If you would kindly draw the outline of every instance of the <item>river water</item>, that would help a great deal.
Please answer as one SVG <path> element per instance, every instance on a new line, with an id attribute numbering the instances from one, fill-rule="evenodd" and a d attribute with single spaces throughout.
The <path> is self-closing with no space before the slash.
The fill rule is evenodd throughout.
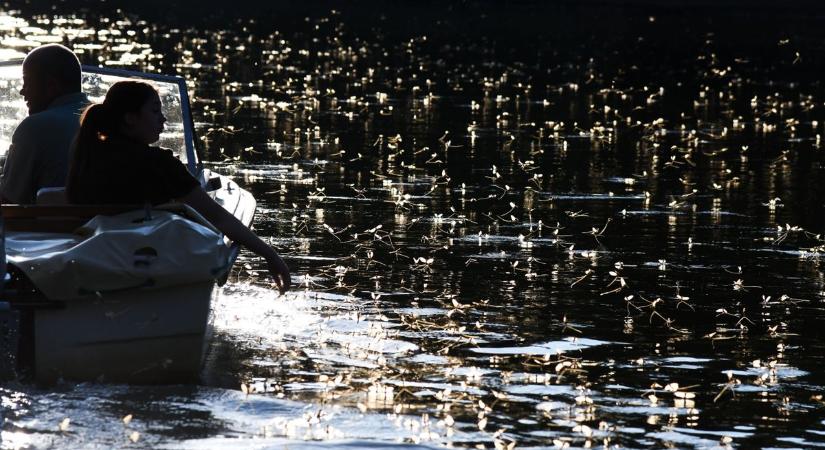
<path id="1" fill-rule="evenodd" d="M 241 8 L 223 18 L 215 12 L 201 23 L 148 11 L 7 7 L 0 20 L 4 57 L 20 56 L 39 42 L 66 42 L 85 62 L 181 74 L 190 81 L 196 121 L 208 167 L 233 177 L 260 201 L 255 229 L 279 248 L 293 269 L 295 289 L 281 298 L 270 288 L 260 260 L 243 253 L 216 307 L 216 334 L 200 385 L 138 386 L 67 382 L 50 387 L 8 382 L 2 386 L 2 448 L 81 448 L 258 449 L 467 447 L 472 448 L 809 448 L 825 446 L 823 371 L 825 317 L 823 183 L 823 56 L 820 12 L 765 9 L 672 10 L 610 7 L 538 6 L 526 1 L 507 8 L 463 1 L 456 6 L 400 7 L 393 11 L 320 9 L 290 16 Z"/>

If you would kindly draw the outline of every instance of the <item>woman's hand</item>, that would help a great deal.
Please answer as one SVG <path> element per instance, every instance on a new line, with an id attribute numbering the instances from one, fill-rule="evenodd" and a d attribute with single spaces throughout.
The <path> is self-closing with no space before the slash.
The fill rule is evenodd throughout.
<path id="1" fill-rule="evenodd" d="M 282 295 L 291 287 L 291 278 L 289 269 L 285 262 L 277 255 L 268 259 L 267 258 L 268 268 L 270 273 L 274 279 L 281 295 Z"/>
<path id="2" fill-rule="evenodd" d="M 234 242 L 240 243 L 258 255 L 266 259 L 269 271 L 274 279 L 282 296 L 289 289 L 291 282 L 289 269 L 285 262 L 277 255 L 276 251 L 263 241 L 246 226 L 215 201 L 200 187 L 195 187 L 188 194 L 178 199 L 193 208 Z"/>

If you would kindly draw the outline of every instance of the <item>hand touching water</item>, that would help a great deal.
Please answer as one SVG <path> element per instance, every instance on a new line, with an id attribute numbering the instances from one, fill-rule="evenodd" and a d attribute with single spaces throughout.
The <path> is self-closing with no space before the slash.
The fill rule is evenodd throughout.
<path id="1" fill-rule="evenodd" d="M 267 259 L 268 269 L 276 284 L 281 295 L 282 295 L 291 287 L 291 278 L 289 269 L 283 259 L 276 255 L 276 256 Z"/>

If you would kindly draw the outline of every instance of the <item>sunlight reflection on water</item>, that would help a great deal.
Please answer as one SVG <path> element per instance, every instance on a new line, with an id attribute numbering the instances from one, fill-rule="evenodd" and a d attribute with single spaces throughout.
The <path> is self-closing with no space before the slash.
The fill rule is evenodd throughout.
<path id="1" fill-rule="evenodd" d="M 42 42 L 70 42 L 84 62 L 181 74 L 191 86 L 196 123 L 210 169 L 231 175 L 260 200 L 255 229 L 283 251 L 293 269 L 296 288 L 282 298 L 269 289 L 260 262 L 243 253 L 215 308 L 215 336 L 201 386 L 132 386 L 65 383 L 49 389 L 11 383 L 0 389 L 4 409 L 1 447 L 287 448 L 415 448 L 416 443 L 492 448 L 571 448 L 595 446 L 709 448 L 821 445 L 825 423 L 810 420 L 825 405 L 817 377 L 822 351 L 825 287 L 820 261 L 824 251 L 821 177 L 822 85 L 798 81 L 822 67 L 818 51 L 793 52 L 821 38 L 791 39 L 770 27 L 759 28 L 764 41 L 745 33 L 733 41 L 707 21 L 690 22 L 685 45 L 671 49 L 672 30 L 686 25 L 677 17 L 628 17 L 634 35 L 614 34 L 615 18 L 587 16 L 576 30 L 541 24 L 563 35 L 503 49 L 482 32 L 439 34 L 465 18 L 437 18 L 438 27 L 399 39 L 386 32 L 415 18 L 383 18 L 359 34 L 353 17 L 320 11 L 293 24 L 295 33 L 278 33 L 257 21 L 233 22 L 221 29 L 191 29 L 148 23 L 120 12 L 103 18 L 0 15 L 0 58 L 18 57 Z M 463 15 L 484 24 L 488 15 L 475 11 Z M 583 38 L 594 22 L 611 25 Z"/>

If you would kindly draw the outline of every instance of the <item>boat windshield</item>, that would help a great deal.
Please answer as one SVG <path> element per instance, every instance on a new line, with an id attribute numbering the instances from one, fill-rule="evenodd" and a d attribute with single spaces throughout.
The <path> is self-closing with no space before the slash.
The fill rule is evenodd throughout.
<path id="1" fill-rule="evenodd" d="M 163 113 L 167 119 L 164 130 L 157 145 L 172 150 L 177 157 L 191 168 L 195 163 L 187 164 L 189 159 L 186 155 L 194 153 L 187 150 L 187 140 L 188 108 L 184 112 L 181 90 L 182 81 L 171 77 L 155 76 L 148 74 L 84 67 L 82 82 L 82 88 L 92 102 L 102 102 L 109 87 L 115 82 L 127 79 L 143 79 L 157 88 L 163 105 Z M 9 64 L 0 65 L 0 158 L 4 157 L 10 146 L 12 135 L 16 127 L 27 115 L 27 108 L 24 100 L 20 93 L 22 85 L 22 64 Z"/>

